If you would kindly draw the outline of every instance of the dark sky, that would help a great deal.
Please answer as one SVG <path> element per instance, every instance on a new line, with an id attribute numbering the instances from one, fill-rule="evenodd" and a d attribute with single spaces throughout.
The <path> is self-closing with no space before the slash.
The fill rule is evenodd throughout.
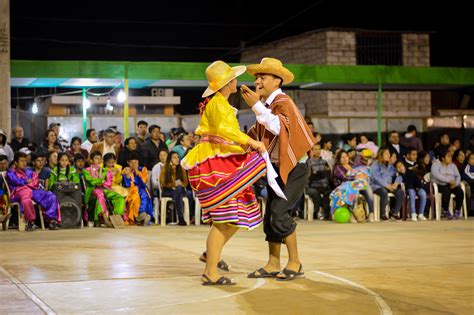
<path id="1" fill-rule="evenodd" d="M 406 31 L 430 31 L 431 66 L 457 66 L 474 67 L 474 57 L 471 49 L 473 34 L 471 10 L 459 1 L 443 1 L 441 6 L 430 1 L 405 0 L 393 1 L 342 1 L 338 0 L 290 1 L 280 5 L 268 0 L 260 1 L 161 1 L 100 1 L 41 1 L 11 0 L 11 59 L 52 60 L 119 60 L 142 61 L 191 61 L 210 62 L 220 59 L 229 62 L 239 62 L 239 47 L 256 45 L 317 29 L 332 27 Z M 175 90 L 182 98 L 182 104 L 176 108 L 180 114 L 195 113 L 202 90 Z M 20 94 L 30 93 L 29 89 L 21 89 Z"/>
<path id="2" fill-rule="evenodd" d="M 473 38 L 470 10 L 459 1 L 443 1 L 439 5 L 429 1 L 404 0 L 394 1 L 289 1 L 283 4 L 271 5 L 271 1 L 179 1 L 83 1 L 39 1 L 11 0 L 11 11 L 12 59 L 80 60 L 189 61 L 209 62 L 219 59 L 238 62 L 240 54 L 234 52 L 244 43 L 248 46 L 255 45 L 316 29 L 331 27 L 360 28 L 383 30 L 408 30 L 433 32 L 431 36 L 431 62 L 433 66 L 474 66 L 474 60 L 469 40 Z"/>

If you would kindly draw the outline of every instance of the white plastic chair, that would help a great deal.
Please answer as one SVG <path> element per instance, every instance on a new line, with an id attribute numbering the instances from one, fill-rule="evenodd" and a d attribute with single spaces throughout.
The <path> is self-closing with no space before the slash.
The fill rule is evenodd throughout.
<path id="1" fill-rule="evenodd" d="M 373 194 L 374 198 L 374 219 L 376 222 L 380 221 L 380 215 L 381 211 L 380 206 L 380 196 L 377 194 L 375 193 Z M 385 216 L 388 218 L 388 213 L 390 212 L 386 209 L 390 206 L 390 202 L 389 201 L 385 210 L 384 211 Z M 393 193 L 389 192 L 388 195 L 389 200 L 391 199 L 389 198 L 395 198 L 395 196 Z"/>
<path id="2" fill-rule="evenodd" d="M 314 204 L 311 197 L 305 193 L 304 194 L 304 215 L 303 213 L 304 218 L 308 220 L 309 221 L 313 221 L 314 213 Z"/>
<path id="3" fill-rule="evenodd" d="M 435 183 L 430 181 L 431 179 L 431 174 L 427 173 L 424 177 L 425 181 L 430 182 L 433 186 L 433 192 L 435 199 L 435 212 L 436 220 L 441 220 L 442 199 L 442 195 L 439 191 L 438 185 Z M 465 183 L 461 182 L 460 185 L 464 195 L 463 203 L 461 209 L 463 215 L 465 220 L 467 220 L 468 215 L 466 199 L 466 190 Z M 454 201 L 455 195 L 451 193 L 450 200 L 448 210 L 453 216 L 454 212 Z M 432 211 L 433 207 L 430 207 L 429 219 L 432 219 L 433 215 Z"/>
<path id="4" fill-rule="evenodd" d="M 263 197 L 259 196 L 258 198 L 257 196 L 257 200 L 259 204 L 261 210 L 262 216 L 262 218 L 265 214 L 266 210 L 266 201 Z"/>
<path id="5" fill-rule="evenodd" d="M 172 202 L 173 201 L 171 197 L 161 197 L 161 189 L 160 192 L 160 214 L 161 212 L 160 220 L 161 226 L 166 226 L 166 207 L 168 202 Z M 190 216 L 189 201 L 187 197 L 183 197 L 183 214 L 186 225 L 190 225 Z M 157 215 L 157 208 L 155 208 L 155 215 Z"/>

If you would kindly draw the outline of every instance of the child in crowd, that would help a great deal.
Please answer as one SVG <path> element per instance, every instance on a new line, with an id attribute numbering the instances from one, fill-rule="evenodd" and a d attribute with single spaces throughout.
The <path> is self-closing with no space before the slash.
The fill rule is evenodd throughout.
<path id="1" fill-rule="evenodd" d="M 397 170 L 398 174 L 402 176 L 403 182 L 405 184 L 405 188 L 409 198 L 411 213 L 411 217 L 412 221 L 426 221 L 424 214 L 424 212 L 427 200 L 427 195 L 424 189 L 424 185 L 420 179 L 414 171 L 406 168 L 403 161 L 397 161 L 395 165 Z M 418 195 L 419 201 L 419 208 L 418 215 L 417 217 L 416 204 L 416 195 Z"/>

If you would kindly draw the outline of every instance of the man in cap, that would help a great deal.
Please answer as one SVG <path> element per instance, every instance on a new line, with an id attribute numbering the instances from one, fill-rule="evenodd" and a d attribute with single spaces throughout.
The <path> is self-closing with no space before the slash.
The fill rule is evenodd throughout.
<path id="1" fill-rule="evenodd" d="M 265 266 L 247 275 L 252 278 L 277 277 L 277 280 L 291 280 L 305 276 L 298 256 L 296 232 L 296 224 L 291 215 L 291 211 L 294 205 L 300 198 L 308 181 L 309 171 L 307 161 L 311 154 L 311 148 L 315 144 L 315 140 L 309 127 L 292 99 L 281 90 L 281 86 L 290 83 L 295 79 L 293 73 L 283 66 L 282 61 L 272 58 L 263 58 L 260 63 L 248 66 L 247 72 L 255 77 L 256 92 L 244 85 L 241 88 L 243 98 L 256 114 L 257 122 L 247 133 L 255 139 L 264 142 L 270 156 L 271 161 L 279 175 L 279 185 L 282 187 L 287 200 L 277 196 L 269 186 L 264 225 L 264 230 L 269 248 L 269 260 Z M 280 273 L 280 249 L 282 243 L 286 245 L 289 255 L 289 260 L 285 268 Z"/>

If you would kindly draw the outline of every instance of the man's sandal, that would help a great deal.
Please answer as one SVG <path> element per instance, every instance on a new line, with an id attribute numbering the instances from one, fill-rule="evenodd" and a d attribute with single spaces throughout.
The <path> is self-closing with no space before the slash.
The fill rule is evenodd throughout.
<path id="1" fill-rule="evenodd" d="M 228 278 L 223 276 L 218 279 L 217 281 L 213 282 L 206 274 L 202 274 L 202 277 L 206 279 L 206 281 L 204 281 L 203 280 L 202 285 L 206 286 L 211 285 L 236 285 L 236 283 L 232 281 L 232 280 Z"/>
<path id="2" fill-rule="evenodd" d="M 218 263 L 217 267 L 222 270 L 225 271 L 229 272 L 231 266 L 227 264 L 224 260 L 220 260 Z M 203 252 L 199 259 L 200 261 L 206 263 L 207 261 L 207 256 L 206 252 Z"/>
<path id="3" fill-rule="evenodd" d="M 287 281 L 294 280 L 300 278 L 304 278 L 304 273 L 302 270 L 302 263 L 299 268 L 298 272 L 288 269 L 284 268 L 280 274 L 284 275 L 284 277 L 278 277 L 277 275 L 276 280 L 279 281 Z"/>
<path id="4" fill-rule="evenodd" d="M 247 278 L 276 278 L 277 276 L 280 272 L 268 272 L 263 268 L 261 268 L 249 274 L 248 273 Z"/>

